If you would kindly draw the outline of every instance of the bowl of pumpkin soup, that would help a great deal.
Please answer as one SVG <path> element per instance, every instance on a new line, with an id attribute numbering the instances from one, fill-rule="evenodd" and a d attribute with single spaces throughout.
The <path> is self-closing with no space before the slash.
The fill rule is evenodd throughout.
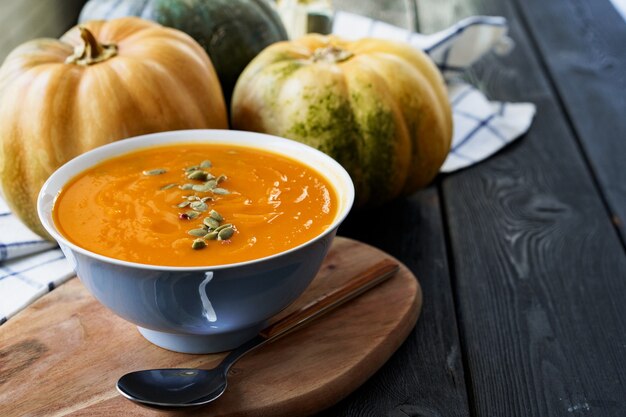
<path id="1" fill-rule="evenodd" d="M 41 189 L 38 201 L 38 213 L 45 228 L 57 241 L 82 282 L 94 297 L 116 314 L 135 325 L 147 340 L 166 349 L 188 353 L 207 353 L 232 349 L 256 334 L 268 320 L 295 300 L 310 283 L 318 271 L 338 228 L 354 202 L 354 187 L 347 172 L 334 160 L 321 152 L 295 141 L 258 133 L 222 130 L 189 130 L 157 133 L 123 140 L 84 153 L 56 170 Z"/>

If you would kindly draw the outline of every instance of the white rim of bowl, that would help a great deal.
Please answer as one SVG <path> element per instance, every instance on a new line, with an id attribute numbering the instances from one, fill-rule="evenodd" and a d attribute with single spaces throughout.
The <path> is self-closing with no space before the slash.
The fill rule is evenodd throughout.
<path id="1" fill-rule="evenodd" d="M 197 271 L 216 270 L 249 265 L 266 261 L 298 250 L 323 238 L 335 230 L 348 215 L 354 202 L 355 191 L 353 182 L 345 169 L 335 160 L 321 151 L 299 142 L 285 138 L 261 133 L 236 130 L 210 129 L 193 129 L 161 132 L 131 137 L 104 145 L 86 152 L 68 161 L 52 173 L 40 190 L 37 201 L 37 213 L 44 227 L 57 242 L 67 246 L 82 254 L 105 262 L 133 268 L 166 271 Z M 345 186 L 345 205 L 343 198 L 339 199 L 341 206 L 333 222 L 324 232 L 301 244 L 281 252 L 260 258 L 230 264 L 197 266 L 173 266 L 146 264 L 122 260 L 99 254 L 76 245 L 63 236 L 56 228 L 52 219 L 52 208 L 57 195 L 67 182 L 93 165 L 118 156 L 148 147 L 177 143 L 227 143 L 234 139 L 236 145 L 246 146 L 277 153 L 300 162 L 324 176 L 334 186 L 339 198 L 341 193 L 329 175 L 311 164 L 283 151 L 290 147 L 301 148 L 306 153 L 312 154 L 333 167 Z M 44 196 L 52 194 L 46 192 L 52 182 L 61 181 L 57 178 L 65 174 L 66 177 L 56 191 L 49 209 L 43 207 Z M 271 143 L 270 147 L 258 146 L 258 138 L 263 139 Z M 94 159 L 85 167 L 77 169 L 85 159 Z M 205 135 L 222 135 L 221 138 L 210 138 Z M 277 150 L 273 145 L 279 145 Z M 247 136 L 251 139 L 242 139 Z"/>

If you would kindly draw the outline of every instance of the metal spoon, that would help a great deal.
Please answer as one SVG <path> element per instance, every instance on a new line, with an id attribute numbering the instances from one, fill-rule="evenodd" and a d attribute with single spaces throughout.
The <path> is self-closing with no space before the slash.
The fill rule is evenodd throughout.
<path id="1" fill-rule="evenodd" d="M 117 384 L 118 391 L 126 398 L 142 405 L 161 409 L 199 406 L 214 401 L 225 392 L 227 385 L 227 374 L 231 366 L 245 354 L 269 342 L 276 340 L 301 327 L 379 284 L 394 275 L 400 267 L 396 263 L 387 258 L 349 280 L 344 285 L 321 297 L 264 329 L 257 336 L 230 352 L 216 368 L 206 370 L 202 369 L 165 369 L 145 370 L 128 373 L 120 378 Z"/>

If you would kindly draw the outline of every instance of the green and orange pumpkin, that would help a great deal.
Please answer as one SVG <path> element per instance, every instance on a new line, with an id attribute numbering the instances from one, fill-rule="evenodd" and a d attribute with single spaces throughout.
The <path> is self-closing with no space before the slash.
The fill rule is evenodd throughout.
<path id="1" fill-rule="evenodd" d="M 444 81 L 437 68 L 425 54 L 405 44 L 368 38 L 349 43 L 336 37 L 311 34 L 294 41 L 277 43 L 267 48 L 252 61 L 242 74 L 235 88 L 231 108 L 231 128 L 268 133 L 300 141 L 329 154 L 346 168 L 355 183 L 357 203 L 375 205 L 413 192 L 433 180 L 449 151 L 452 134 L 452 117 Z"/>

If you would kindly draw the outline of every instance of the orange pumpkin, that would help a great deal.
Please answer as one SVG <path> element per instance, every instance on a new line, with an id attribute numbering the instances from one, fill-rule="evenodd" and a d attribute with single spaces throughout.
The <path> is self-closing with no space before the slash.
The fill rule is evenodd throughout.
<path id="1" fill-rule="evenodd" d="M 19 46 L 6 59 L 0 70 L 0 187 L 10 208 L 27 226 L 40 235 L 48 237 L 36 215 L 36 197 L 43 183 L 56 168 L 79 154 L 98 146 L 127 137 L 159 131 L 195 128 L 227 128 L 227 115 L 221 88 L 211 61 L 201 46 L 185 33 L 137 18 L 130 17 L 106 21 L 92 21 L 70 30 L 60 39 L 37 39 Z"/>

